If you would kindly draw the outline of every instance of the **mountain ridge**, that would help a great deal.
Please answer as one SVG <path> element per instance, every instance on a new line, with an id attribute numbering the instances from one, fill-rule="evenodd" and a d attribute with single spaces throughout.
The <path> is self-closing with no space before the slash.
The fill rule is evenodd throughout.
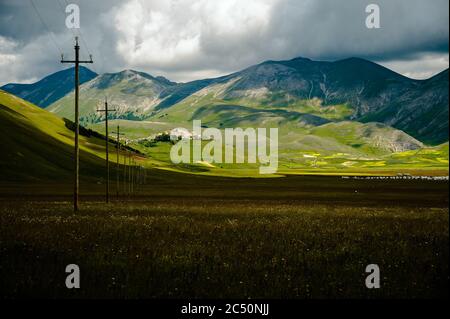
<path id="1" fill-rule="evenodd" d="M 74 90 L 74 67 L 72 67 L 67 69 L 56 72 L 36 82 L 29 84 L 25 84 L 9 83 L 1 87 L 2 90 L 15 95 L 43 108 L 44 108 L 63 97 L 70 92 Z M 91 80 L 97 76 L 98 74 L 83 66 L 79 66 L 79 77 L 80 85 Z"/>
<path id="2" fill-rule="evenodd" d="M 143 120 L 162 116 L 173 107 L 189 100 L 190 104 L 185 107 L 202 100 L 209 103 L 238 105 L 260 109 L 285 109 L 318 116 L 325 116 L 325 119 L 336 121 L 350 120 L 364 122 L 380 122 L 404 131 L 423 142 L 434 146 L 448 141 L 448 69 L 426 80 L 414 80 L 368 60 L 353 57 L 336 61 L 314 61 L 307 58 L 299 57 L 290 60 L 282 61 L 266 61 L 231 74 L 215 78 L 199 80 L 183 83 L 176 83 L 162 77 L 155 77 L 144 72 L 126 70 L 116 73 L 105 73 L 83 84 L 80 90 L 80 105 L 81 119 L 84 124 L 95 123 L 102 120 L 102 116 L 96 113 L 96 104 L 106 96 L 114 104 L 118 105 L 119 112 L 111 114 L 111 118 L 137 120 Z M 49 110 L 66 117 L 73 117 L 72 103 L 73 93 L 69 92 L 66 96 L 51 104 Z"/>
<path id="3" fill-rule="evenodd" d="M 150 112 L 160 101 L 159 97 L 160 93 L 168 87 L 178 85 L 162 77 L 154 77 L 146 73 L 132 70 L 124 70 L 116 73 L 105 73 L 96 77 L 80 86 L 80 100 L 79 104 L 80 112 L 80 121 L 83 123 L 93 123 L 103 119 L 104 115 L 96 113 L 97 105 L 103 101 L 105 97 L 108 97 L 109 104 L 114 106 L 116 110 L 114 114 L 110 113 L 113 118 L 125 118 L 138 120 L 143 118 L 146 112 Z M 46 109 L 61 116 L 69 118 L 73 117 L 73 102 L 74 94 L 71 92 L 61 99 L 51 105 Z"/>

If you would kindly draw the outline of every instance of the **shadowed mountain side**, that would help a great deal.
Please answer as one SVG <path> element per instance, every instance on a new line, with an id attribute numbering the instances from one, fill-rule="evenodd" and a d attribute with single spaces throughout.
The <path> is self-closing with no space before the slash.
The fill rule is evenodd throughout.
<path id="1" fill-rule="evenodd" d="M 0 90 L 0 118 L 2 125 L 0 125 L 0 140 L 5 150 L 0 159 L 0 163 L 3 181 L 38 180 L 65 180 L 69 182 L 73 175 L 73 143 L 74 133 L 65 126 L 65 122 L 60 118 L 21 99 Z M 89 138 L 80 136 L 80 170 L 82 176 L 101 178 L 104 174 L 104 161 L 101 157 L 104 152 L 104 141 L 98 138 Z"/>
<path id="2" fill-rule="evenodd" d="M 63 97 L 67 94 L 74 90 L 74 67 L 60 71 L 50 75 L 35 83 L 31 84 L 17 84 L 11 83 L 4 86 L 1 89 L 24 99 L 40 107 L 44 108 Z M 82 84 L 89 81 L 98 75 L 85 67 L 81 66 L 79 68 L 79 82 Z"/>
<path id="3" fill-rule="evenodd" d="M 395 100 L 375 112 L 370 113 L 361 118 L 362 121 L 367 122 L 375 121 L 379 122 L 383 122 L 391 126 L 397 127 L 414 136 L 418 136 L 422 141 L 428 144 L 438 144 L 448 140 L 449 124 L 448 126 L 449 110 L 448 106 L 449 100 L 449 71 L 448 69 L 428 80 L 422 81 L 417 84 L 417 89 L 409 91 Z"/>

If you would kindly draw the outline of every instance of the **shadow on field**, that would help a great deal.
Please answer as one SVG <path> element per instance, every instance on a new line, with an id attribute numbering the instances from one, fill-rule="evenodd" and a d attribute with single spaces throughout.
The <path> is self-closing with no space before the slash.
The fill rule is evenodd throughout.
<path id="1" fill-rule="evenodd" d="M 151 171 L 146 182 L 133 197 L 121 195 L 119 200 L 107 205 L 102 202 L 104 185 L 83 180 L 81 211 L 75 214 L 71 211 L 71 183 L 9 183 L 0 185 L 0 292 L 2 297 L 97 298 L 385 298 L 431 298 L 448 296 L 448 255 L 449 249 L 448 182 L 393 180 L 388 181 L 345 180 L 335 177 L 294 177 L 263 179 L 238 179 L 216 178 Z M 368 264 L 379 264 L 381 272 L 381 289 L 371 291 L 365 287 L 365 269 Z M 65 266 L 74 263 L 81 268 L 81 289 L 70 290 L 65 287 Z"/>

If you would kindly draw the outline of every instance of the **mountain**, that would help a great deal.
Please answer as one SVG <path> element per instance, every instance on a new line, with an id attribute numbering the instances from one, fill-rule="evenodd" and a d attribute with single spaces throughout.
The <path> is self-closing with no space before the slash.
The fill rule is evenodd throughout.
<path id="1" fill-rule="evenodd" d="M 176 85 L 176 84 L 162 77 L 154 77 L 146 73 L 131 70 L 127 70 L 117 73 L 109 73 L 101 75 L 90 81 L 80 86 L 80 121 L 85 124 L 99 122 L 105 115 L 96 112 L 97 107 L 107 97 L 112 110 L 115 107 L 116 111 L 111 113 L 112 118 L 132 119 L 137 120 L 142 119 L 150 113 L 161 101 L 160 94 L 166 89 Z M 63 98 L 57 101 L 48 107 L 48 110 L 62 117 L 73 118 L 73 108 L 74 94 L 70 93 Z"/>
<path id="2" fill-rule="evenodd" d="M 305 151 L 331 155 L 335 153 L 344 153 L 360 157 L 369 157 L 373 155 L 384 155 L 393 153 L 419 149 L 425 147 L 423 143 L 404 132 L 382 123 L 363 123 L 348 120 L 340 121 L 335 121 L 325 118 L 331 115 L 324 113 L 319 116 L 290 109 L 273 107 L 257 108 L 232 104 L 227 104 L 210 96 L 198 97 L 194 94 L 182 102 L 154 115 L 147 121 L 141 121 L 147 125 L 146 129 L 140 128 L 141 137 L 146 137 L 156 128 L 167 130 L 178 127 L 183 127 L 187 129 L 192 129 L 192 120 L 201 119 L 203 127 L 215 127 L 219 128 L 238 127 L 244 128 L 249 127 L 277 127 L 279 131 L 279 151 L 289 150 L 300 154 Z M 135 135 L 139 129 L 134 132 L 129 126 L 126 133 Z M 104 126 L 103 124 L 94 126 L 98 129 Z"/>
<path id="3" fill-rule="evenodd" d="M 218 78 L 201 80 L 185 83 L 174 83 L 162 78 L 156 78 L 144 73 L 130 70 L 112 74 L 104 74 L 82 85 L 80 93 L 80 111 L 82 124 L 94 124 L 105 118 L 96 112 L 96 104 L 107 96 L 118 110 L 111 118 L 134 120 L 149 120 L 176 124 L 196 117 L 208 115 L 211 124 L 231 125 L 239 120 L 239 116 L 245 115 L 251 125 L 273 121 L 282 124 L 297 119 L 301 125 L 317 126 L 329 122 L 350 121 L 369 122 L 380 122 L 405 132 L 424 143 L 432 145 L 437 145 L 448 141 L 448 70 L 428 80 L 412 80 L 375 63 L 360 58 L 351 58 L 333 62 L 314 61 L 306 58 L 298 58 L 287 61 L 267 61 L 232 74 Z M 68 95 L 52 104 L 48 109 L 59 115 L 69 118 L 73 117 L 73 94 Z"/>
<path id="4" fill-rule="evenodd" d="M 34 104 L 44 108 L 63 97 L 70 92 L 74 90 L 74 67 L 60 71 L 50 75 L 35 83 L 31 84 L 8 84 L 2 87 L 1 89 L 24 99 Z M 96 77 L 96 73 L 83 66 L 79 66 L 79 77 L 80 85 Z"/>
<path id="5" fill-rule="evenodd" d="M 332 120 L 353 120 L 367 122 L 381 122 L 402 130 L 426 143 L 439 144 L 448 141 L 448 70 L 426 81 L 412 80 L 379 65 L 362 59 L 352 58 L 334 62 L 323 62 L 300 58 L 287 61 L 268 61 L 222 78 L 197 82 L 198 91 L 188 92 L 199 101 L 212 99 L 223 104 L 234 104 L 261 109 L 286 109 L 317 116 Z M 183 93 L 183 86 L 179 86 L 156 109 L 166 112 L 173 105 L 166 103 Z M 191 82 L 185 86 L 192 86 Z"/>
<path id="6" fill-rule="evenodd" d="M 74 133 L 67 128 L 63 119 L 5 91 L 0 90 L 0 141 L 4 149 L 0 158 L 1 181 L 36 180 L 47 180 L 70 181 L 73 175 L 73 147 Z M 80 168 L 82 176 L 101 177 L 104 171 L 104 140 L 93 137 L 80 136 Z"/>
<path id="7" fill-rule="evenodd" d="M 397 127 L 429 144 L 439 144 L 449 140 L 448 136 L 449 126 L 448 122 L 449 116 L 449 69 L 427 80 L 415 82 L 416 87 L 397 97 L 383 107 L 360 118 L 363 122 L 382 122 L 392 126 Z"/>
<path id="8" fill-rule="evenodd" d="M 280 112 L 276 117 L 272 111 L 257 113 L 250 108 L 234 110 L 224 107 L 219 112 L 232 111 L 246 113 L 235 117 L 235 124 L 241 125 L 249 121 L 264 119 L 269 124 L 280 122 L 280 169 L 287 173 L 304 172 L 304 170 L 318 170 L 362 172 L 378 171 L 383 168 L 390 172 L 401 172 L 405 170 L 437 170 L 444 173 L 448 163 L 448 143 L 434 148 L 423 147 L 423 144 L 403 132 L 379 123 L 361 123 L 349 121 L 318 123 L 313 117 L 302 120 L 304 124 L 299 124 L 298 114 L 287 112 Z M 33 180 L 38 181 L 57 181 L 63 184 L 71 183 L 73 166 L 73 131 L 69 129 L 65 120 L 22 99 L 0 90 L 0 141 L 5 149 L 0 160 L 1 181 Z M 82 182 L 94 183 L 104 178 L 104 140 L 91 135 L 80 135 L 80 157 Z M 165 169 L 191 171 L 186 165 L 180 168 L 171 164 L 169 157 L 171 143 L 159 143 L 150 147 L 143 146 L 140 139 L 133 140 L 128 138 L 127 144 L 139 149 L 148 155 L 144 160 L 146 165 L 164 168 L 161 172 L 153 171 L 152 176 L 162 180 L 169 178 L 176 180 L 180 178 L 177 174 L 172 176 Z M 247 169 L 254 169 L 250 166 L 203 167 L 201 171 L 210 171 L 214 174 L 249 174 Z M 147 128 L 135 126 L 145 125 L 151 128 L 155 126 L 155 122 L 143 121 L 138 122 L 119 120 L 131 126 L 121 125 L 121 129 L 129 138 L 133 129 L 147 131 Z M 207 123 L 209 117 L 215 114 L 203 114 Z M 199 172 L 194 164 L 192 171 Z M 98 123 L 99 129 L 104 127 Z"/>
<path id="9" fill-rule="evenodd" d="M 362 123 L 350 121 L 342 121 L 344 122 L 331 123 L 317 127 L 311 129 L 309 133 L 316 136 L 335 140 L 341 144 L 346 145 L 367 154 L 381 154 L 398 153 L 413 150 L 418 150 L 424 147 L 423 143 L 413 138 L 403 131 L 394 129 L 384 124 L 378 123 Z"/>
<path id="10" fill-rule="evenodd" d="M 355 107 L 355 115 L 363 113 L 368 109 L 363 101 L 375 96 L 383 90 L 387 84 L 399 86 L 403 86 L 411 80 L 369 61 L 353 58 L 335 62 L 322 62 L 301 58 L 288 61 L 268 61 L 219 80 L 221 84 L 226 85 L 226 89 L 222 91 L 221 96 L 225 99 L 243 99 L 247 98 L 256 99 L 259 104 L 275 106 L 288 106 L 299 101 L 317 98 L 323 101 L 323 105 L 350 103 Z"/>

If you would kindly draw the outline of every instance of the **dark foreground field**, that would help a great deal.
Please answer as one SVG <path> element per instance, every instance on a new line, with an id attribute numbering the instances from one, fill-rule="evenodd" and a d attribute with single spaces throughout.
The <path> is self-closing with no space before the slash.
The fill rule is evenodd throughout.
<path id="1" fill-rule="evenodd" d="M 81 212 L 73 214 L 70 201 L 70 184 L 1 184 L 0 189 L 0 291 L 1 297 L 56 297 L 183 298 L 187 297 L 230 298 L 311 298 L 448 297 L 449 220 L 448 201 L 448 182 L 414 181 L 381 181 L 345 180 L 335 177 L 293 177 L 261 180 L 209 178 L 171 174 L 153 172 L 146 184 L 134 198 L 124 198 L 109 205 L 104 204 L 100 196 L 103 186 L 84 181 Z M 79 264 L 81 271 L 81 290 L 65 289 L 65 266 L 72 263 Z M 369 264 L 379 264 L 381 271 L 381 290 L 370 290 L 365 287 L 365 267 Z"/>

